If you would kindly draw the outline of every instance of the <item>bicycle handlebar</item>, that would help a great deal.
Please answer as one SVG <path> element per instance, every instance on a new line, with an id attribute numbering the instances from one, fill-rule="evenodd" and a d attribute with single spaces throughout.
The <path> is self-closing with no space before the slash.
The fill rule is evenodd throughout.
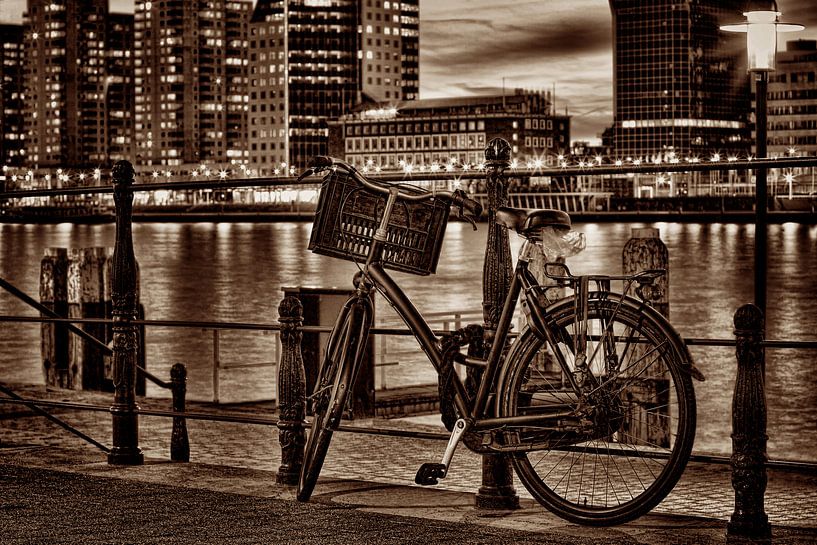
<path id="1" fill-rule="evenodd" d="M 368 179 L 361 174 L 352 166 L 342 160 L 327 156 L 315 156 L 311 162 L 309 168 L 297 178 L 300 181 L 309 176 L 333 168 L 340 168 L 348 174 L 361 185 L 373 192 L 387 195 L 393 191 L 396 186 L 385 185 Z M 451 191 L 443 190 L 426 191 L 412 186 L 423 193 L 416 193 L 397 190 L 397 199 L 417 202 L 437 198 L 443 198 L 449 200 L 454 205 L 460 207 L 460 216 L 465 209 L 475 218 L 480 216 L 482 212 L 482 206 L 476 201 L 467 197 L 462 190 Z"/>

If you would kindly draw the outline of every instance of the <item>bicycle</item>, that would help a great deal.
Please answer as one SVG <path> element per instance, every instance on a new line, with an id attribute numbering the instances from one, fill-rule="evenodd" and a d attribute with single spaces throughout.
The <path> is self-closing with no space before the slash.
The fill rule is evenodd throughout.
<path id="1" fill-rule="evenodd" d="M 400 315 L 441 377 L 457 418 L 441 462 L 421 465 L 414 482 L 431 486 L 445 477 L 459 442 L 478 453 L 509 454 L 519 479 L 537 501 L 559 516 L 576 523 L 601 526 L 624 523 L 648 512 L 672 490 L 688 461 L 695 433 L 696 415 L 692 378 L 703 380 L 679 334 L 649 303 L 657 294 L 655 282 L 665 271 L 653 270 L 631 275 L 572 275 L 565 263 L 551 262 L 545 266 L 546 275 L 573 293 L 551 302 L 549 287 L 540 285 L 527 266 L 544 241 L 571 244 L 570 217 L 562 211 L 500 208 L 495 220 L 524 238 L 494 337 L 484 358 L 459 353 L 464 338 L 455 334 L 439 339 L 385 268 L 430 275 L 434 271 L 451 205 L 459 208 L 459 215 L 473 222 L 482 208 L 461 191 L 428 191 L 404 184 L 388 185 L 368 179 L 344 161 L 318 156 L 301 178 L 326 171 L 309 246 L 312 251 L 359 262 L 354 280 L 355 290 L 341 310 L 329 338 L 313 392 L 308 398 L 313 417 L 297 491 L 299 501 L 308 501 L 314 489 L 334 430 L 338 428 L 366 346 L 372 319 L 371 296 L 375 288 Z M 515 307 L 521 293 L 525 303 L 528 325 L 505 353 Z M 455 363 L 476 370 L 477 386 L 469 389 L 452 369 Z M 612 281 L 623 282 L 623 293 L 611 292 Z"/>

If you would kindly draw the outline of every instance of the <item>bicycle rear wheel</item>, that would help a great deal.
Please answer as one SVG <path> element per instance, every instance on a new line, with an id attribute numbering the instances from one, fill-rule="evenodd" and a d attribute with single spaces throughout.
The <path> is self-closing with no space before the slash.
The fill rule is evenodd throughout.
<path id="1" fill-rule="evenodd" d="M 528 329 L 512 349 L 500 389 L 499 416 L 550 414 L 551 418 L 506 428 L 505 443 L 529 452 L 515 452 L 512 458 L 517 473 L 526 488 L 542 504 L 559 516 L 576 523 L 602 526 L 622 523 L 647 513 L 667 495 L 680 478 L 691 451 L 696 426 L 694 393 L 688 369 L 689 355 L 676 331 L 656 312 L 631 299 L 607 293 L 591 293 L 588 303 L 587 364 L 596 382 L 578 395 L 560 366 L 559 361 L 575 372 L 574 339 L 575 312 L 572 300 L 559 301 L 548 309 L 553 342 L 545 342 Z"/>
<path id="2" fill-rule="evenodd" d="M 349 392 L 353 387 L 356 371 L 362 358 L 371 319 L 371 314 L 362 302 L 352 300 L 342 309 L 331 334 L 315 385 L 315 390 L 310 399 L 313 417 L 312 425 L 306 445 L 297 491 L 297 500 L 308 501 L 311 496 L 322 467 L 333 433 L 338 426 L 344 411 Z"/>

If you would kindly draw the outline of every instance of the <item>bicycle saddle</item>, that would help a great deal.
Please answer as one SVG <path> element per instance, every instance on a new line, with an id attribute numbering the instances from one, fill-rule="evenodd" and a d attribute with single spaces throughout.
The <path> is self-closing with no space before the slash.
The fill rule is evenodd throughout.
<path id="1" fill-rule="evenodd" d="M 496 223 L 504 226 L 509 229 L 512 229 L 524 237 L 529 238 L 539 238 L 539 232 L 542 228 L 550 226 L 565 229 L 570 229 L 571 225 L 571 221 L 569 215 L 563 211 L 552 209 L 520 209 L 508 207 L 499 207 L 496 213 Z"/>

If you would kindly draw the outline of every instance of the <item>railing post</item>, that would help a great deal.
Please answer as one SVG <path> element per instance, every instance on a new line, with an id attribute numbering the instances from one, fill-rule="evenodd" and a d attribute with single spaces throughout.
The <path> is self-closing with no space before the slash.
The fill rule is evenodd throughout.
<path id="1" fill-rule="evenodd" d="M 137 289 L 136 266 L 132 239 L 133 167 L 128 161 L 118 161 L 112 169 L 116 215 L 116 236 L 113 259 L 111 297 L 112 295 L 113 367 L 114 399 L 111 409 L 113 446 L 108 456 L 108 464 L 139 465 L 144 463 L 143 454 L 138 445 L 138 407 L 135 400 L 135 394 L 138 336 L 137 328 L 132 322 L 137 318 Z"/>
<path id="2" fill-rule="evenodd" d="M 276 480 L 279 484 L 296 485 L 298 481 L 304 454 L 305 434 L 304 430 L 306 385 L 305 371 L 301 351 L 303 316 L 303 307 L 299 299 L 293 296 L 286 296 L 279 305 L 280 338 L 282 347 L 278 378 L 279 418 L 277 425 L 279 429 L 279 439 L 281 447 L 281 461 Z"/>
<path id="3" fill-rule="evenodd" d="M 738 367 L 734 392 L 732 412 L 732 439 L 733 453 L 731 458 L 732 476 L 732 485 L 735 491 L 735 508 L 727 527 L 727 535 L 730 541 L 734 538 L 767 541 L 771 538 L 771 529 L 764 507 L 764 498 L 767 482 L 766 468 L 767 420 L 767 409 L 763 371 L 765 354 L 761 342 L 764 337 L 764 317 L 760 309 L 751 303 L 738 308 L 734 318 Z"/>
<path id="4" fill-rule="evenodd" d="M 173 417 L 173 423 L 170 452 L 172 461 L 183 462 L 189 462 L 190 458 L 190 450 L 188 434 L 185 417 L 181 416 L 185 411 L 187 370 L 184 364 L 180 363 L 176 363 L 171 368 L 170 373 L 171 377 L 172 405 L 174 413 L 180 413 L 180 415 Z"/>
<path id="5" fill-rule="evenodd" d="M 488 221 L 488 236 L 483 271 L 483 296 L 484 346 L 491 347 L 504 301 L 509 291 L 512 275 L 512 262 L 508 231 L 495 223 L 496 209 L 507 205 L 508 199 L 504 170 L 510 166 L 511 146 L 505 139 L 494 138 L 488 144 L 485 150 L 486 166 L 488 170 L 487 183 L 488 205 L 487 209 Z M 513 486 L 513 474 L 509 459 L 504 455 L 490 454 L 482 456 L 482 484 L 475 499 L 476 507 L 484 509 L 513 509 L 519 507 L 519 499 Z"/>

